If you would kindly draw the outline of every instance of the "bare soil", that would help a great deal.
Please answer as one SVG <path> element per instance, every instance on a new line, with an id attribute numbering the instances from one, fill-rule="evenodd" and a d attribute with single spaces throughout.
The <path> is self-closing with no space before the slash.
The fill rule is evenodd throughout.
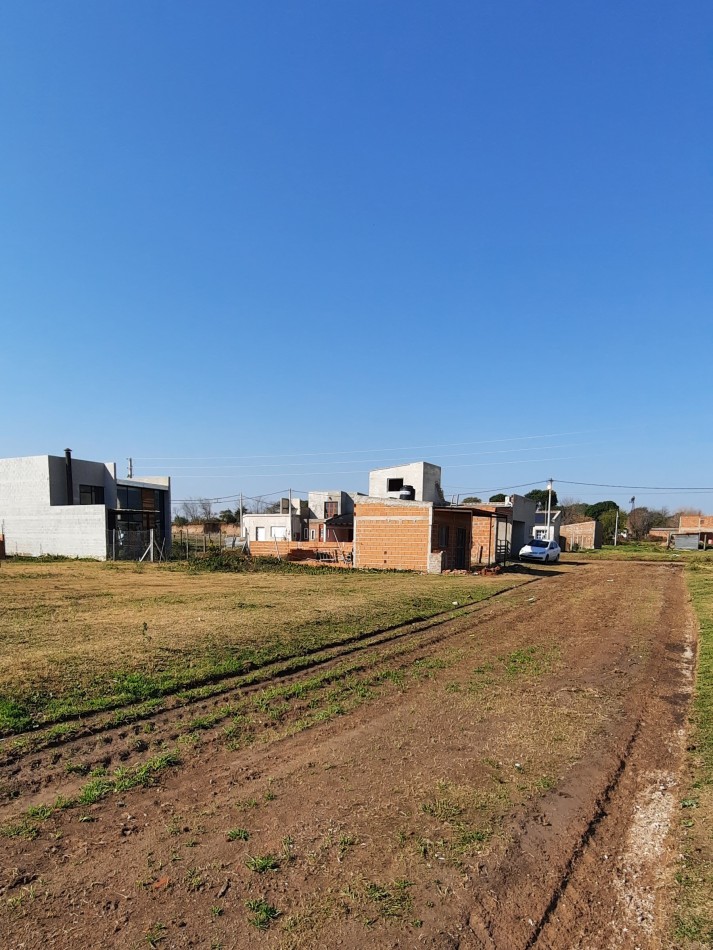
<path id="1" fill-rule="evenodd" d="M 0 820 L 8 836 L 0 838 L 0 933 L 7 948 L 220 947 L 370 948 L 661 948 L 669 946 L 669 896 L 677 846 L 669 828 L 678 799 L 695 652 L 690 611 L 679 565 L 594 562 L 547 570 L 539 580 L 471 608 L 459 617 L 391 632 L 312 668 L 280 677 L 279 684 L 237 686 L 233 695 L 163 710 L 125 726 L 100 725 L 68 739 L 0 749 Z M 79 796 L 93 776 L 137 765 L 164 750 L 179 750 L 181 765 L 161 772 L 155 786 L 112 793 L 92 804 L 58 808 L 21 826 L 28 808 Z"/>

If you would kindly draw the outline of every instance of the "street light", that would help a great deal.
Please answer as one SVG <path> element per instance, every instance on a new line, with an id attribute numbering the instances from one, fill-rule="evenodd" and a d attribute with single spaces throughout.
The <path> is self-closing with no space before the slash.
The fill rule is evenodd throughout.
<path id="1" fill-rule="evenodd" d="M 547 485 L 548 493 L 547 516 L 547 536 L 548 540 L 552 540 L 551 535 L 551 501 L 553 485 L 553 480 L 550 478 Z"/>

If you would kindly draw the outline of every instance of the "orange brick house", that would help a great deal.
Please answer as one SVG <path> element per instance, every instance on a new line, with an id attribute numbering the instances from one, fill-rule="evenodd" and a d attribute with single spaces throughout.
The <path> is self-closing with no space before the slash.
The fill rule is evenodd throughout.
<path id="1" fill-rule="evenodd" d="M 471 567 L 487 566 L 505 562 L 511 555 L 511 543 L 513 520 L 513 507 L 509 504 L 487 503 L 476 505 L 467 506 L 472 514 Z"/>
<path id="2" fill-rule="evenodd" d="M 357 495 L 355 502 L 354 541 L 354 567 L 418 571 L 424 573 L 440 573 L 445 570 L 469 569 L 472 538 L 472 514 L 471 509 L 437 504 L 430 501 L 417 501 Z"/>

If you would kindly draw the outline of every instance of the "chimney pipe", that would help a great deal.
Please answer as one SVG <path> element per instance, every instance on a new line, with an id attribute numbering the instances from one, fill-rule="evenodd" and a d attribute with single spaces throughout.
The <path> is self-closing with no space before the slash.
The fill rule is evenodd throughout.
<path id="1" fill-rule="evenodd" d="M 65 464 L 66 478 L 67 500 L 68 505 L 73 505 L 73 487 L 72 464 L 72 458 L 71 454 L 72 450 L 69 448 L 65 448 Z"/>

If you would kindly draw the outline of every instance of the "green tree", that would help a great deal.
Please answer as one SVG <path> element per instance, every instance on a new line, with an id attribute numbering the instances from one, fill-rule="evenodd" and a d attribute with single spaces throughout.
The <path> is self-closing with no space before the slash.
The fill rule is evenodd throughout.
<path id="1" fill-rule="evenodd" d="M 603 543 L 608 544 L 613 543 L 614 538 L 614 534 L 617 518 L 617 509 L 615 507 L 604 510 L 597 519 L 602 527 L 602 533 Z M 625 511 L 619 509 L 619 532 L 627 527 L 627 516 Z"/>
<path id="2" fill-rule="evenodd" d="M 218 516 L 220 521 L 226 524 L 233 524 L 237 523 L 238 519 L 233 511 L 229 509 L 225 509 L 220 512 Z"/>
<path id="3" fill-rule="evenodd" d="M 490 503 L 500 503 L 505 501 L 506 497 L 504 493 L 499 493 L 490 497 L 489 500 Z"/>
<path id="4" fill-rule="evenodd" d="M 176 515 L 173 520 L 173 525 L 178 527 L 182 527 L 188 524 L 189 522 L 187 518 L 180 515 Z"/>
<path id="5" fill-rule="evenodd" d="M 592 518 L 596 520 L 600 520 L 601 515 L 608 510 L 615 510 L 618 506 L 616 502 L 612 500 L 605 500 L 587 506 L 585 510 L 585 514 L 588 518 Z"/>
<path id="6" fill-rule="evenodd" d="M 646 537 L 649 531 L 654 525 L 655 517 L 656 513 L 651 511 L 647 507 L 643 506 L 632 509 L 628 518 L 628 528 L 629 534 L 633 540 L 641 540 Z"/>
<path id="7" fill-rule="evenodd" d="M 462 504 L 479 504 L 483 502 L 479 497 L 473 496 L 469 496 L 464 498 Z"/>
<path id="8" fill-rule="evenodd" d="M 547 489 L 533 489 L 524 496 L 542 505 L 542 507 L 546 509 L 548 504 L 549 492 Z M 557 507 L 557 492 L 553 489 L 551 493 L 551 508 L 553 509 Z"/>

